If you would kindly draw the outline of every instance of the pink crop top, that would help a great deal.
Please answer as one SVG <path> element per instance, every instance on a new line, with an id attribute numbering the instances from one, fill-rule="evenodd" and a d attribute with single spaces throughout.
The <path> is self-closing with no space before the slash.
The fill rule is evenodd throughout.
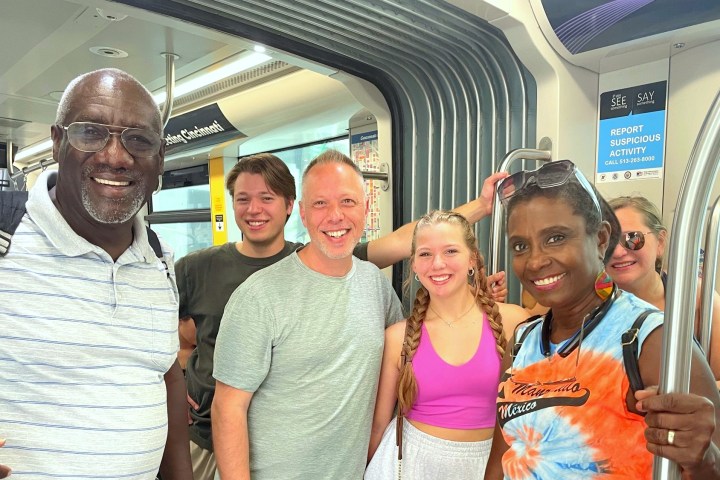
<path id="1" fill-rule="evenodd" d="M 479 345 L 473 357 L 463 365 L 455 366 L 448 364 L 435 352 L 424 323 L 422 327 L 421 338 L 412 363 L 418 386 L 418 393 L 416 401 L 407 415 L 408 419 L 443 428 L 468 429 L 491 428 L 495 426 L 496 414 L 495 406 L 497 397 L 501 362 L 496 347 L 496 341 L 487 316 L 483 314 L 483 329 Z"/>

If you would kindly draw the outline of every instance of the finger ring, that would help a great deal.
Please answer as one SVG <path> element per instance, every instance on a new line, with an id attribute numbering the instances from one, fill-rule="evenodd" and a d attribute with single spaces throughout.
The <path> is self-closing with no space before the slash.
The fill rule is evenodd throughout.
<path id="1" fill-rule="evenodd" d="M 673 430 L 668 430 L 667 439 L 668 446 L 669 445 L 674 445 L 674 441 L 675 433 Z"/>

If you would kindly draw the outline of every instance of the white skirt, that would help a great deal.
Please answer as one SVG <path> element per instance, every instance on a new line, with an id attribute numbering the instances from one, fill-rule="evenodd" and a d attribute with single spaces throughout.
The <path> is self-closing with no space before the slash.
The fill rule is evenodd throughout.
<path id="1" fill-rule="evenodd" d="M 493 439 L 474 442 L 460 442 L 441 439 L 427 434 L 417 429 L 405 419 L 403 419 L 403 452 L 400 472 L 398 468 L 398 449 L 396 445 L 396 428 L 397 420 L 393 419 L 385 430 L 380 444 L 366 470 L 364 480 L 474 480 L 483 479 Z"/>

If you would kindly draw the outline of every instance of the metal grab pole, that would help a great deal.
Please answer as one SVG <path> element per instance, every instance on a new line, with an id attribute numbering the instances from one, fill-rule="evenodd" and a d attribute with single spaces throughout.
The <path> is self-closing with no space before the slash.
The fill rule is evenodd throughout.
<path id="1" fill-rule="evenodd" d="M 494 195 L 493 206 L 491 221 L 491 234 L 489 244 L 489 254 L 487 272 L 489 275 L 498 271 L 500 263 L 500 247 L 503 235 L 502 226 L 503 219 L 502 210 L 502 206 L 497 195 Z M 548 150 L 526 149 L 516 149 L 507 153 L 500 165 L 498 172 L 508 172 L 511 165 L 514 161 L 520 159 L 533 160 L 547 162 L 551 161 L 551 152 Z"/>
<path id="2" fill-rule="evenodd" d="M 8 174 L 12 177 L 14 171 L 13 160 L 14 162 L 13 149 L 14 146 L 12 140 L 6 141 L 6 154 Z"/>
<path id="3" fill-rule="evenodd" d="M 687 268 L 688 265 L 697 265 L 700 243 L 701 221 L 705 216 L 713 183 L 718 173 L 720 152 L 720 93 L 717 94 L 697 138 L 681 187 L 678 205 L 673 223 L 668 266 L 669 275 L 663 337 L 662 362 L 660 374 L 659 393 L 688 393 L 691 363 L 692 340 L 697 282 L 695 268 Z M 653 480 L 681 480 L 679 465 L 665 458 L 656 456 L 653 463 Z"/>
<path id="4" fill-rule="evenodd" d="M 707 225 L 703 274 L 700 309 L 701 314 L 698 339 L 709 363 L 711 353 L 710 346 L 710 342 L 712 331 L 712 317 L 716 279 L 715 280 L 718 252 L 720 245 L 720 196 L 715 201 Z"/>
<path id="5" fill-rule="evenodd" d="M 166 60 L 166 98 L 161 113 L 162 128 L 164 128 L 169 120 L 172 112 L 174 101 L 175 73 L 175 67 L 174 62 L 179 56 L 173 53 L 168 52 L 164 52 L 161 54 Z"/>

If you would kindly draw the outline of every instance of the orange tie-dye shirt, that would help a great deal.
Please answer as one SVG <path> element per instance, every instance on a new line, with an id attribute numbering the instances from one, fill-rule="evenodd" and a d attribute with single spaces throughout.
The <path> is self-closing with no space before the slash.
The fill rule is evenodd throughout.
<path id="1" fill-rule="evenodd" d="M 652 456 L 646 449 L 643 417 L 628 411 L 626 401 L 629 384 L 622 360 L 621 334 L 628 330 L 640 313 L 653 307 L 623 291 L 594 330 L 583 339 L 580 349 L 576 349 L 564 358 L 556 353 L 546 358 L 540 349 L 542 325 L 536 325 L 525 339 L 506 379 L 499 385 L 498 420 L 509 448 L 502 458 L 505 480 L 588 480 L 651 479 Z M 662 324 L 663 316 L 658 313 L 648 316 L 641 329 L 639 339 L 641 345 L 649 333 Z M 523 333 L 520 328 L 517 338 Z"/>

